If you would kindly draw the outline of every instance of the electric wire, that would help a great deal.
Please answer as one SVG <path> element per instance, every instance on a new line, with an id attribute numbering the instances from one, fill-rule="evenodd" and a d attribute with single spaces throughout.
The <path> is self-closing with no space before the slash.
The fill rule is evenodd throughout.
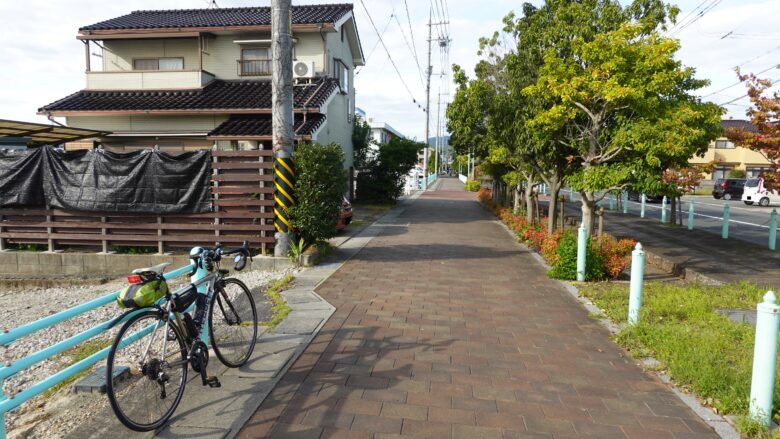
<path id="1" fill-rule="evenodd" d="M 681 22 L 681 26 L 674 30 L 669 33 L 670 38 L 680 34 L 684 30 L 700 19 L 710 11 L 720 4 L 723 0 L 713 0 L 713 2 L 702 8 L 700 12 L 687 22 L 683 24 Z"/>
<path id="2" fill-rule="evenodd" d="M 394 60 L 393 60 L 389 50 L 386 45 L 371 15 L 364 2 L 364 0 L 360 0 L 360 2 L 369 19 L 369 21 L 378 37 L 380 43 L 384 49 L 392 65 L 405 89 L 412 99 L 412 102 L 415 104 L 425 112 L 425 109 L 419 104 L 411 90 L 404 79 Z"/>
<path id="3" fill-rule="evenodd" d="M 372 55 L 379 44 L 379 40 L 377 40 L 377 41 L 372 48 L 368 54 L 365 60 L 365 64 L 367 64 Z M 385 34 L 393 19 L 393 15 L 392 13 L 386 24 L 382 32 L 382 36 Z M 359 74 L 365 66 L 365 65 L 360 67 L 360 70 L 356 70 L 355 75 Z"/>
<path id="4" fill-rule="evenodd" d="M 407 0 L 404 0 L 404 3 L 407 17 L 408 27 L 409 25 L 410 37 L 412 42 L 412 46 L 414 50 L 414 56 L 417 61 L 419 67 L 419 59 L 416 47 L 412 24 L 411 23 L 411 19 L 409 11 L 408 4 Z"/>
<path id="5" fill-rule="evenodd" d="M 414 49 L 412 47 L 406 37 L 405 32 L 401 24 L 397 14 L 393 13 L 395 20 L 401 32 L 402 38 L 413 57 L 417 66 L 420 81 L 422 86 L 425 87 L 423 76 L 423 72 L 421 67 L 419 61 L 415 55 Z"/>
<path id="6" fill-rule="evenodd" d="M 717 104 L 721 106 L 734 104 L 734 103 L 747 97 L 749 97 L 747 93 L 743 95 L 726 102 Z M 776 79 L 771 79 L 770 81 L 773 85 L 774 86 L 780 78 L 774 78 Z"/>
<path id="7" fill-rule="evenodd" d="M 716 91 L 703 96 L 700 98 L 705 98 L 714 95 L 743 83 L 743 81 L 739 81 L 735 83 L 723 88 Z M 770 67 L 759 72 L 755 73 L 755 75 L 759 75 L 767 72 L 771 70 L 780 67 L 778 66 L 780 65 L 776 64 L 771 66 Z"/>

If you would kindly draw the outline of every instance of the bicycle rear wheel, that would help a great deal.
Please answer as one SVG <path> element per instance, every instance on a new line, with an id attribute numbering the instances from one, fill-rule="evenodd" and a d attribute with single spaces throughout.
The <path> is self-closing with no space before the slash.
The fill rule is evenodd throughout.
<path id="1" fill-rule="evenodd" d="M 137 431 L 150 431 L 161 427 L 172 416 L 182 397 L 187 379 L 187 349 L 185 340 L 178 327 L 172 321 L 166 326 L 166 319 L 160 311 L 150 310 L 131 317 L 120 329 L 109 352 L 107 363 L 107 395 L 112 408 L 118 419 L 128 428 Z M 126 368 L 124 375 L 115 384 L 111 378 L 115 372 Z"/>
<path id="2" fill-rule="evenodd" d="M 247 362 L 250 358 L 256 342 L 257 334 L 257 313 L 255 304 L 250 291 L 246 285 L 238 279 L 228 278 L 216 285 L 215 296 L 211 302 L 209 313 L 209 328 L 212 347 L 216 355 L 222 363 L 229 367 L 239 367 Z"/>

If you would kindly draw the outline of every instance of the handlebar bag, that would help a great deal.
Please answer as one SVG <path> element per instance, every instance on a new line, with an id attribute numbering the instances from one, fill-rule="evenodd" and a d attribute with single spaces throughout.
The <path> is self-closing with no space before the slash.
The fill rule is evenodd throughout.
<path id="1" fill-rule="evenodd" d="M 127 308 L 131 309 L 142 308 L 151 306 L 160 299 L 165 296 L 168 291 L 168 287 L 167 282 L 163 279 L 154 279 L 138 284 L 133 284 L 122 289 L 117 297 L 117 301 L 120 308 Z"/>

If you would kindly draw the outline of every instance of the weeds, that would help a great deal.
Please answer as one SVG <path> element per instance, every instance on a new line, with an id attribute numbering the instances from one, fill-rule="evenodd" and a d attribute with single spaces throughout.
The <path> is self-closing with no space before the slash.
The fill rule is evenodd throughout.
<path id="1" fill-rule="evenodd" d="M 285 290 L 289 289 L 292 285 L 295 277 L 291 274 L 287 274 L 286 276 L 271 283 L 266 291 L 266 295 L 273 304 L 272 306 L 273 316 L 268 322 L 261 322 L 260 324 L 269 328 L 275 328 L 292 310 L 285 302 L 280 293 Z"/>
<path id="2" fill-rule="evenodd" d="M 59 359 L 68 358 L 68 360 L 61 365 L 60 371 L 65 369 L 83 360 L 105 348 L 111 346 L 113 340 L 107 339 L 93 339 L 85 342 L 66 351 L 60 355 Z M 68 378 L 49 389 L 43 393 L 43 397 L 47 399 L 55 394 L 60 390 L 85 375 L 89 373 L 90 369 L 86 369 Z"/>

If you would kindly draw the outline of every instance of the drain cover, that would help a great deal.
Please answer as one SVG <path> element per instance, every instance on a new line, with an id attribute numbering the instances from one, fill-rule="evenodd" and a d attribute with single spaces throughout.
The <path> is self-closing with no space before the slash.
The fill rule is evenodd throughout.
<path id="1" fill-rule="evenodd" d="M 74 390 L 76 393 L 83 392 L 93 392 L 106 393 L 106 366 L 101 366 L 79 380 L 74 385 Z M 113 375 L 113 382 L 115 383 L 124 376 L 129 373 L 129 367 L 125 366 L 119 366 L 114 368 Z"/>

